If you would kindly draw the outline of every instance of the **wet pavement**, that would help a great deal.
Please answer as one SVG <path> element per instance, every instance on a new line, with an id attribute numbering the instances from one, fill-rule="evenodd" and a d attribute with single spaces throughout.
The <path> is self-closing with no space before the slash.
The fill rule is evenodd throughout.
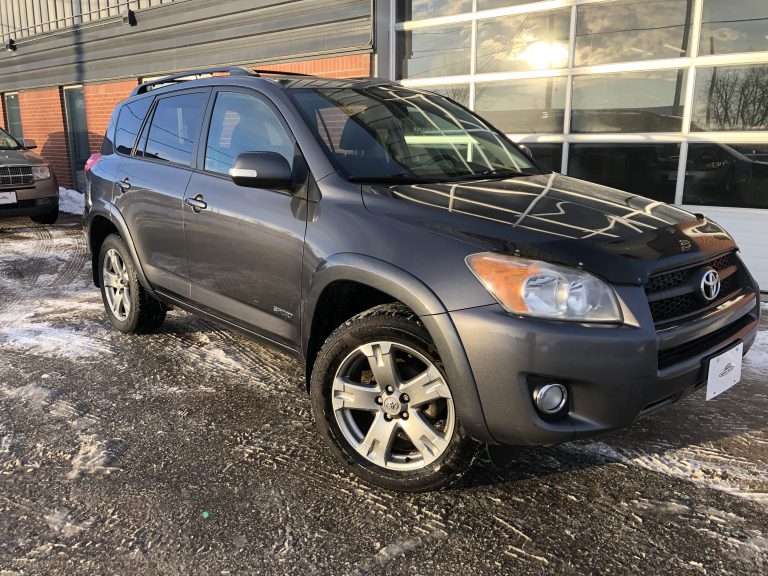
<path id="1" fill-rule="evenodd" d="M 0 220 L 0 574 L 483 574 L 767 574 L 768 566 L 768 325 L 745 362 L 743 382 L 714 401 L 705 402 L 703 391 L 622 431 L 599 439 L 544 449 L 496 449 L 485 453 L 459 485 L 436 494 L 402 495 L 371 489 L 340 469 L 315 431 L 298 361 L 180 311 L 171 312 L 160 334 L 128 337 L 110 330 L 97 289 L 91 285 L 87 250 L 74 217 L 53 227 L 36 227 L 23 220 Z"/>

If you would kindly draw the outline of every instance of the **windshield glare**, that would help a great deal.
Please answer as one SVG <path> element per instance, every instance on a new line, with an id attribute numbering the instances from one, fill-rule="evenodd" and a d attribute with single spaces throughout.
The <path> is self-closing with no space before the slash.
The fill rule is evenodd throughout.
<path id="1" fill-rule="evenodd" d="M 17 141 L 9 134 L 0 127 L 0 150 L 16 150 L 21 148 Z"/>
<path id="2" fill-rule="evenodd" d="M 540 174 L 540 170 L 505 138 L 478 117 L 440 96 L 392 86 L 363 88 L 313 89 L 292 89 L 291 95 L 330 157 L 347 177 L 354 180 L 458 180 L 472 178 L 506 177 L 524 174 Z"/>

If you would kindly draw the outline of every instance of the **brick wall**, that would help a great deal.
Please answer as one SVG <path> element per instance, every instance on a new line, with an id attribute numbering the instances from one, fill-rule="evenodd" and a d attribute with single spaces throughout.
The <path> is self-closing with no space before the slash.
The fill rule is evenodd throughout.
<path id="1" fill-rule="evenodd" d="M 37 152 L 49 161 L 62 186 L 73 187 L 69 156 L 62 88 L 21 91 L 19 97 L 24 137 L 36 140 L 38 145 Z M 92 153 L 99 150 L 115 104 L 129 96 L 130 92 L 137 84 L 136 79 L 98 84 L 86 84 L 83 89 L 90 148 Z M 371 54 L 357 54 L 303 61 L 253 66 L 264 69 L 279 70 L 336 78 L 370 76 L 371 70 Z M 5 126 L 4 104 L 0 102 L 0 125 Z"/>
<path id="2" fill-rule="evenodd" d="M 115 105 L 130 95 L 130 91 L 137 86 L 137 80 L 126 80 L 126 81 L 97 84 L 88 84 L 83 87 L 84 100 L 89 137 L 90 153 L 98 152 L 101 147 L 102 141 Z"/>
<path id="3" fill-rule="evenodd" d="M 68 142 L 65 130 L 65 120 L 62 88 L 50 88 L 23 92 L 19 93 L 19 101 L 24 137 L 28 139 L 34 139 L 39 147 L 34 151 L 41 155 L 49 162 L 57 177 L 61 186 L 73 188 L 68 147 Z"/>
<path id="4" fill-rule="evenodd" d="M 277 70 L 322 76 L 333 78 L 360 77 L 366 77 L 371 75 L 371 54 L 356 54 L 350 55 L 317 59 L 313 60 L 292 62 L 281 64 L 254 65 L 260 69 Z"/>

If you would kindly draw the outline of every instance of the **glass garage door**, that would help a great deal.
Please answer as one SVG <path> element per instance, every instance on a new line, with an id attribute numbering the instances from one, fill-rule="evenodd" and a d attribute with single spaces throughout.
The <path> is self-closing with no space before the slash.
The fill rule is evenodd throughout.
<path id="1" fill-rule="evenodd" d="M 423 87 L 448 96 L 479 112 L 517 141 L 525 143 L 543 163 L 560 172 L 587 179 L 708 214 L 732 231 L 760 284 L 768 290 L 768 253 L 764 229 L 768 221 L 768 2 L 764 0 L 549 0 L 540 2 L 504 0 L 393 0 L 391 64 L 389 74 L 406 85 Z"/>

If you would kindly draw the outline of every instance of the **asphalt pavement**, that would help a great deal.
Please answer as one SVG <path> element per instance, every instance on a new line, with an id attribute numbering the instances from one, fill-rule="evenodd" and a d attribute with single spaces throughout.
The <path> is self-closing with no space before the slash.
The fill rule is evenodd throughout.
<path id="1" fill-rule="evenodd" d="M 23 219 L 0 220 L 0 574 L 346 574 L 481 575 L 504 574 L 767 574 L 768 566 L 768 323 L 745 362 L 742 382 L 716 400 L 705 402 L 703 390 L 674 406 L 637 422 L 628 430 L 592 440 L 548 448 L 487 450 L 460 484 L 442 492 L 406 496 L 370 488 L 340 469 L 314 429 L 301 365 L 292 358 L 183 312 L 173 310 L 158 335 L 126 336 L 110 330 L 97 289 L 91 284 L 89 256 L 76 218 L 64 218 L 54 227 L 33 226 Z"/>

